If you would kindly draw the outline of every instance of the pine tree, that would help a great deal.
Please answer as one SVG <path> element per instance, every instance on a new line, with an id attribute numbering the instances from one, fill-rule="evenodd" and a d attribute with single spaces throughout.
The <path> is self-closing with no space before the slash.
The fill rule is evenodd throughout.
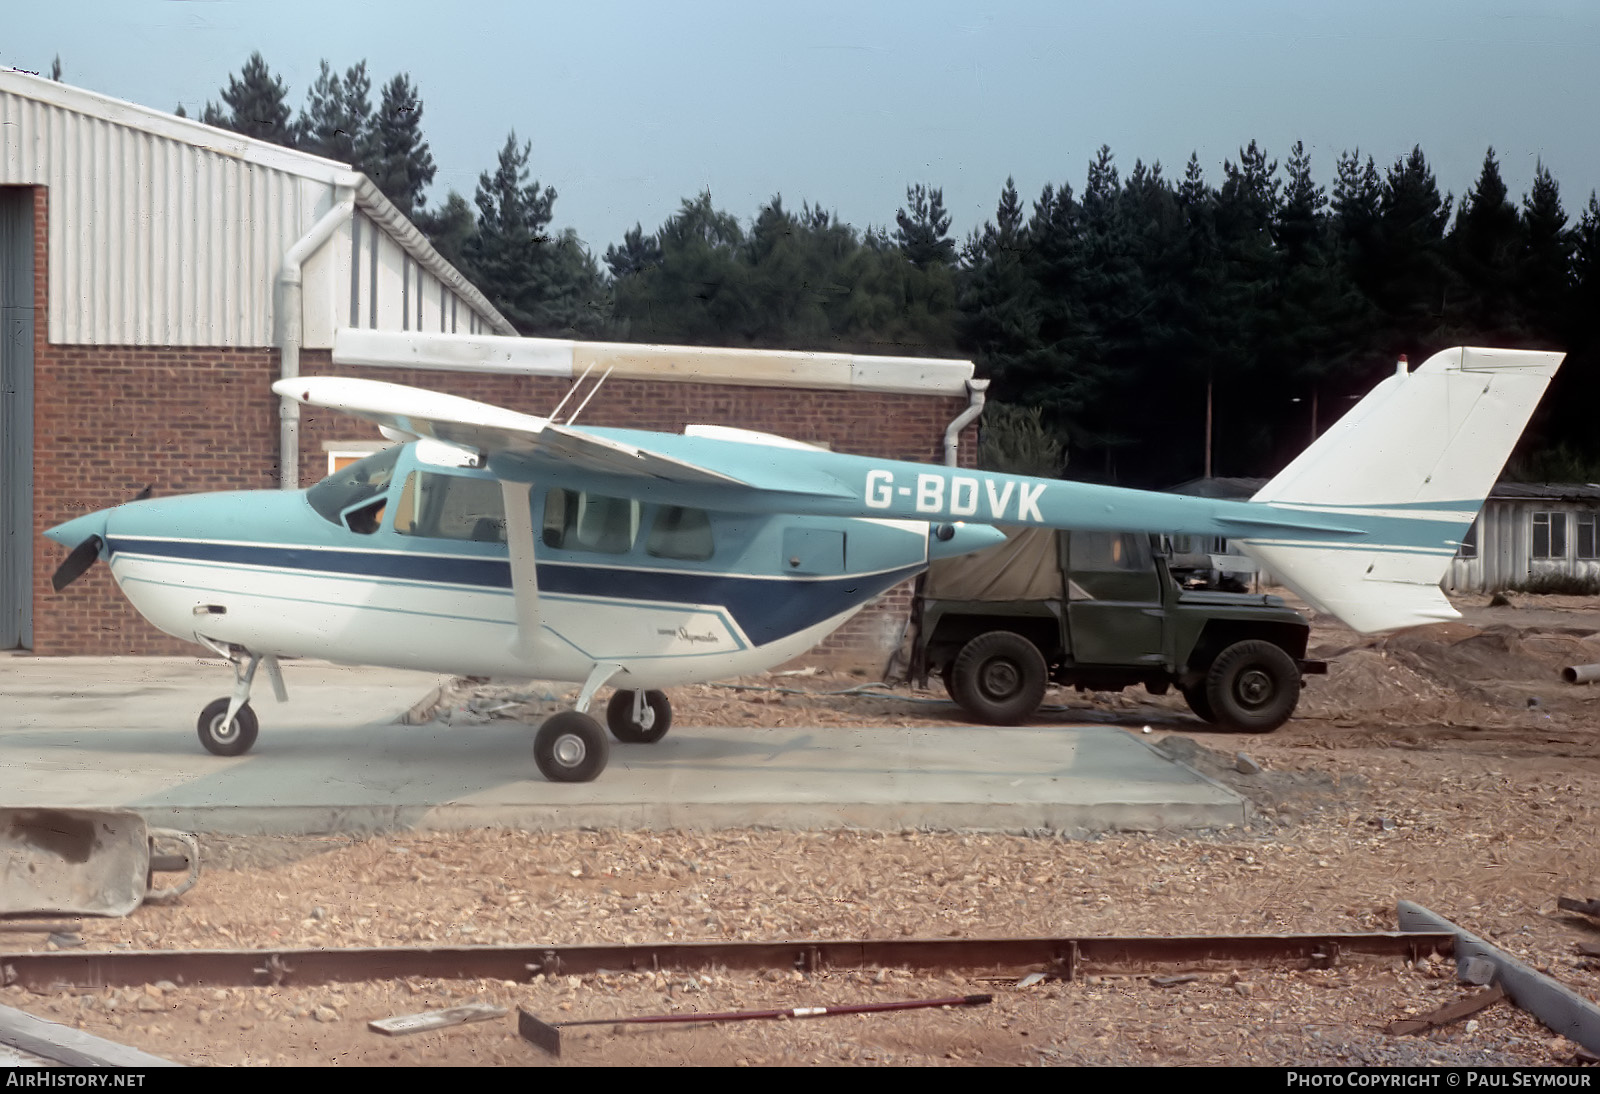
<path id="1" fill-rule="evenodd" d="M 611 309 L 598 268 L 570 230 L 554 237 L 549 232 L 556 189 L 529 180 L 530 144 L 518 145 L 514 131 L 499 153 L 496 171 L 482 173 L 474 200 L 478 209 L 477 231 L 463 243 L 466 263 L 493 304 L 521 333 L 568 336 L 593 336 L 608 329 Z"/>
<path id="2" fill-rule="evenodd" d="M 1455 327 L 1468 333 L 1467 340 L 1475 344 L 1502 345 L 1518 343 L 1525 335 L 1514 288 L 1525 243 L 1523 226 L 1502 179 L 1493 148 L 1488 149 L 1477 183 L 1462 199 L 1449 240 L 1450 262 L 1462 285 L 1452 310 Z"/>
<path id="3" fill-rule="evenodd" d="M 619 280 L 629 277 L 640 275 L 659 266 L 662 258 L 661 249 L 654 235 L 648 237 L 643 234 L 641 225 L 637 223 L 634 227 L 626 232 L 621 245 L 608 245 L 604 259 L 612 277 Z"/>
<path id="4" fill-rule="evenodd" d="M 1537 167 L 1532 191 L 1523 198 L 1521 217 L 1522 253 L 1519 258 L 1514 286 L 1526 330 L 1531 341 L 1546 348 L 1564 345 L 1578 332 L 1567 328 L 1567 319 L 1573 287 L 1574 238 L 1561 203 L 1558 185 L 1547 168 L 1541 162 Z"/>
<path id="5" fill-rule="evenodd" d="M 300 148 L 318 155 L 352 165 L 357 170 L 363 170 L 362 158 L 370 139 L 371 116 L 370 83 L 364 60 L 348 69 L 342 80 L 325 59 L 320 65 L 319 75 L 308 92 L 307 102 L 295 125 Z"/>
<path id="6" fill-rule="evenodd" d="M 436 169 L 428 144 L 421 134 L 423 102 L 406 74 L 398 74 L 383 88 L 379 108 L 371 123 L 366 142 L 360 153 L 361 168 L 402 213 L 408 217 L 422 205 L 424 192 L 434 177 Z"/>
<path id="7" fill-rule="evenodd" d="M 413 221 L 443 258 L 471 277 L 470 266 L 466 254 L 470 241 L 477 231 L 476 219 L 471 206 L 461 194 L 452 189 L 441 207 L 436 210 L 420 210 L 413 216 Z"/>
<path id="8" fill-rule="evenodd" d="M 205 106 L 203 122 L 286 147 L 295 147 L 295 133 L 291 121 L 291 111 L 287 103 L 287 89 L 280 79 L 272 75 L 261 55 L 253 52 L 238 77 L 229 76 L 229 86 L 220 92 L 226 111 L 208 101 Z"/>
<path id="9" fill-rule="evenodd" d="M 920 270 L 937 265 L 949 267 L 955 263 L 956 242 L 947 235 L 952 221 L 942 202 L 942 189 L 925 187 L 919 183 L 907 188 L 907 205 L 897 212 L 895 241 L 907 258 Z"/>

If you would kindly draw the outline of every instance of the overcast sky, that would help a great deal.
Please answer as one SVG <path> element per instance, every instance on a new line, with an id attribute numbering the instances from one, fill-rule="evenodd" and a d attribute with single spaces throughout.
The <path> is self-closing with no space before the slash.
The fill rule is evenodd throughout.
<path id="1" fill-rule="evenodd" d="M 1459 195 L 1475 182 L 1486 148 L 1494 146 L 1514 197 L 1522 196 L 1542 159 L 1561 185 L 1564 207 L 1574 220 L 1600 182 L 1600 3 L 1593 0 L 1063 0 L 756 3 L 625 0 L 543 3 L 184 0 L 64 0 L 10 5 L 0 35 L 0 65 L 45 72 L 59 53 L 67 82 L 132 102 L 196 115 L 256 50 L 287 85 L 297 114 L 322 58 L 341 70 L 365 58 L 376 87 L 406 71 L 424 98 L 423 127 L 439 169 L 427 199 L 437 205 L 452 188 L 469 198 L 511 129 L 532 143 L 534 176 L 557 189 L 555 227 L 575 227 L 597 256 L 637 221 L 652 231 L 688 197 L 709 188 L 717 205 L 747 222 L 770 196 L 827 207 L 854 226 L 891 225 L 910 182 L 941 186 L 959 238 L 990 217 L 1008 174 L 1030 201 L 1047 181 L 1081 190 L 1090 156 L 1108 143 L 1124 176 L 1137 159 L 1159 162 L 1174 179 L 1196 151 L 1211 183 L 1252 137 L 1282 162 L 1295 139 L 1307 143 L 1318 179 L 1330 187 L 1338 154 L 1358 147 L 1384 167 L 1420 144 L 1444 189 Z"/>

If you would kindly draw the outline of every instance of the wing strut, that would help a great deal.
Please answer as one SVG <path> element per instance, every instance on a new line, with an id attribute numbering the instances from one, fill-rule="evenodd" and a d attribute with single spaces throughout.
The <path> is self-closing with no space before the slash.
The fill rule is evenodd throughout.
<path id="1" fill-rule="evenodd" d="M 506 527 L 517 627 L 513 646 L 519 658 L 531 664 L 537 639 L 542 623 L 536 564 L 535 543 L 531 505 L 531 485 L 502 479 L 501 484 L 506 520 Z"/>

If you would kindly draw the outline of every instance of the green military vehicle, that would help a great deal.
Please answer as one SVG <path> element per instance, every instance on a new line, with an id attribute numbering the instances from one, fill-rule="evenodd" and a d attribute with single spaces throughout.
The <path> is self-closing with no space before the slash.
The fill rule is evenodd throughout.
<path id="1" fill-rule="evenodd" d="M 1237 732 L 1266 733 L 1282 725 L 1296 708 L 1304 675 L 1326 673 L 1326 662 L 1305 659 L 1310 625 L 1280 598 L 1220 588 L 1204 559 L 1185 569 L 1158 537 L 1134 533 L 1070 532 L 1031 528 L 1008 531 L 1008 543 L 981 553 L 935 561 L 923 579 L 914 608 L 910 675 L 922 681 L 937 673 L 951 697 L 976 720 L 991 724 L 1017 724 L 1035 713 L 1050 682 L 1086 690 L 1117 690 L 1141 684 L 1154 695 L 1176 687 L 1199 718 Z"/>

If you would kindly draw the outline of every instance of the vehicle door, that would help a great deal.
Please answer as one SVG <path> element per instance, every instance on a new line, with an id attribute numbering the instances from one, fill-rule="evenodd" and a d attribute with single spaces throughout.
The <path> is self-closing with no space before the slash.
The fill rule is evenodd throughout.
<path id="1" fill-rule="evenodd" d="M 1072 531 L 1068 547 L 1068 619 L 1073 660 L 1079 664 L 1161 665 L 1166 659 L 1163 646 L 1165 619 L 1160 575 L 1156 567 L 1148 534 Z"/>

